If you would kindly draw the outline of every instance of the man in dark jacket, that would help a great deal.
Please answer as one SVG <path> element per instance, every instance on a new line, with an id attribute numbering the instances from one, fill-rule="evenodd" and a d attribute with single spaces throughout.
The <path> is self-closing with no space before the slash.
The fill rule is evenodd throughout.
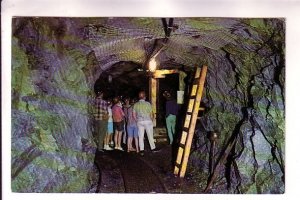
<path id="1" fill-rule="evenodd" d="M 174 99 L 169 91 L 165 91 L 163 94 L 163 95 L 166 99 L 166 123 L 168 135 L 170 143 L 171 145 L 173 142 L 173 138 L 174 140 L 176 122 L 176 117 L 178 113 L 178 105 L 175 99 Z"/>

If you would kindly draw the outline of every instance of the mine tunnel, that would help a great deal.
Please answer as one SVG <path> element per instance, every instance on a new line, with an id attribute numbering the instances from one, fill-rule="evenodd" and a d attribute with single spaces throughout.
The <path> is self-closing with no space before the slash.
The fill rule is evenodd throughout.
<path id="1" fill-rule="evenodd" d="M 11 116 L 12 129 L 11 136 L 11 188 L 13 192 L 38 193 L 201 193 L 223 194 L 284 193 L 285 187 L 285 20 L 280 18 L 123 18 L 116 17 L 88 18 L 36 17 L 15 17 L 12 21 L 12 56 L 11 95 L 12 99 Z M 126 145 L 122 146 L 123 150 L 99 151 L 95 140 L 94 113 L 94 104 L 97 91 L 104 91 L 103 100 L 109 100 L 115 97 L 137 99 L 138 93 L 144 91 L 154 113 L 153 129 L 156 152 L 152 151 L 146 133 L 144 155 L 136 152 L 127 152 Z M 169 92 L 179 106 L 174 144 L 170 145 L 166 127 L 166 105 L 165 90 Z M 199 100 L 198 91 L 193 89 L 195 84 L 204 86 Z M 188 109 L 192 98 L 197 112 Z M 204 83 L 196 82 L 201 79 L 205 70 Z M 190 129 L 192 123 L 195 127 Z"/>
<path id="2" fill-rule="evenodd" d="M 105 100 L 112 101 L 115 97 L 119 98 L 123 106 L 123 110 L 125 113 L 126 105 L 126 99 L 137 101 L 138 95 L 140 91 L 145 91 L 146 95 L 146 101 L 151 101 L 154 115 L 153 124 L 153 137 L 155 141 L 157 153 L 153 152 L 148 144 L 149 140 L 148 135 L 145 136 L 145 154 L 138 151 L 139 146 L 136 145 L 136 141 L 131 142 L 134 147 L 133 154 L 127 146 L 128 130 L 124 128 L 122 139 L 122 151 L 127 151 L 128 156 L 117 150 L 115 138 L 109 139 L 111 144 L 103 149 L 97 148 L 95 162 L 100 172 L 101 176 L 99 180 L 97 192 L 114 192 L 119 190 L 109 178 L 107 174 L 112 169 L 116 170 L 115 163 L 116 161 L 125 184 L 123 191 L 130 193 L 150 193 L 148 192 L 160 193 L 167 192 L 166 185 L 170 185 L 177 184 L 178 179 L 174 178 L 169 182 L 162 183 L 155 171 L 157 167 L 163 169 L 164 174 L 170 174 L 173 170 L 179 147 L 181 136 L 180 132 L 185 119 L 189 97 L 186 94 L 181 101 L 177 99 L 177 91 L 188 94 L 189 86 L 192 86 L 193 79 L 190 75 L 195 74 L 195 69 L 182 66 L 174 66 L 167 71 L 166 69 L 157 69 L 153 72 L 143 69 L 143 66 L 133 62 L 118 62 L 102 73 L 96 81 L 94 87 L 95 94 L 100 91 L 104 93 L 103 98 Z M 173 134 L 172 139 L 168 137 L 168 131 L 166 121 L 166 100 L 172 100 L 176 102 L 178 111 L 176 115 L 176 130 Z M 148 182 L 146 187 L 142 187 L 145 179 L 141 177 L 147 177 Z M 196 122 L 198 115 L 200 116 L 199 111 L 195 111 L 196 118 L 193 123 Z M 141 167 L 134 170 L 135 174 L 131 172 L 131 168 L 135 169 L 137 165 Z M 147 163 L 147 160 L 155 160 L 155 163 Z M 171 98 L 165 98 L 166 91 Z M 186 192 L 193 191 L 191 189 L 184 191 Z M 175 177 L 180 173 L 171 175 Z M 116 152 L 109 152 L 115 149 Z M 111 159 L 115 159 L 112 164 Z M 128 117 L 125 121 L 128 123 Z M 203 109 L 205 105 L 201 105 Z M 190 131 L 194 132 L 194 128 Z M 140 164 L 142 162 L 146 163 Z"/>

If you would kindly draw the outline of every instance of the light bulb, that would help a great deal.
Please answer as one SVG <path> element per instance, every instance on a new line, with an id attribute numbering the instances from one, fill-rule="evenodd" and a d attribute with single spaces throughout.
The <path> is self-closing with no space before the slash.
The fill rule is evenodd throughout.
<path id="1" fill-rule="evenodd" d="M 154 58 L 152 58 L 149 63 L 149 71 L 151 72 L 155 72 L 155 71 L 157 67 L 156 62 Z"/>

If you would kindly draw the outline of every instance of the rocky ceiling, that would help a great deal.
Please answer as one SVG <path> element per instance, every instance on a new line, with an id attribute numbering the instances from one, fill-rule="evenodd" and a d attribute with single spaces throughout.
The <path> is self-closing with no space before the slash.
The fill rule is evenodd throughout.
<path id="1" fill-rule="evenodd" d="M 123 74 L 127 73 L 124 79 L 134 79 L 140 72 L 133 70 L 140 67 L 145 71 L 149 58 L 159 52 L 156 58 L 161 68 L 183 68 L 191 71 L 195 66 L 208 65 L 208 70 L 203 101 L 207 108 L 197 127 L 187 172 L 199 181 L 199 188 L 205 188 L 209 175 L 208 170 L 209 142 L 206 136 L 209 131 L 216 131 L 220 134 L 215 153 L 216 159 L 220 157 L 230 141 L 236 141 L 229 156 L 219 168 L 211 193 L 283 193 L 285 176 L 285 25 L 284 19 L 216 18 L 174 18 L 173 20 L 156 18 L 88 18 L 28 17 L 17 17 L 12 20 L 12 175 L 12 192 L 95 192 L 97 171 L 93 163 L 95 148 L 92 131 L 92 103 L 94 95 L 94 86 L 101 74 L 110 74 L 116 78 Z"/>
<path id="2" fill-rule="evenodd" d="M 219 50 L 227 44 L 238 44 L 238 36 L 246 37 L 250 34 L 243 20 L 229 19 L 212 19 L 182 18 L 174 19 L 172 24 L 164 24 L 162 18 L 107 18 L 100 22 L 88 25 L 85 30 L 91 46 L 94 50 L 95 54 L 99 61 L 102 70 L 105 70 L 121 60 L 126 61 L 133 61 L 144 64 L 148 57 L 154 54 L 158 49 L 163 48 L 157 58 L 162 68 L 166 68 L 180 65 L 184 65 L 192 67 L 206 59 L 208 55 L 215 51 Z"/>

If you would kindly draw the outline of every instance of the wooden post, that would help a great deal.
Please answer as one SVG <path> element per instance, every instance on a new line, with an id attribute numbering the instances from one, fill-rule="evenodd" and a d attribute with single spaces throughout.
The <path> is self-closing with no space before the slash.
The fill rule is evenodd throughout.
<path id="1" fill-rule="evenodd" d="M 208 137 L 210 141 L 211 144 L 210 145 L 209 161 L 209 174 L 212 175 L 214 166 L 214 157 L 215 151 L 214 153 L 215 149 L 216 139 L 218 138 L 218 134 L 215 132 L 211 132 Z"/>
<path id="2" fill-rule="evenodd" d="M 213 184 L 213 183 L 217 177 L 221 169 L 221 166 L 224 165 L 225 162 L 231 150 L 236 142 L 237 138 L 236 137 L 233 139 L 234 140 L 229 142 L 224 152 L 222 152 L 222 156 L 216 165 L 213 171 L 213 172 L 210 176 L 208 183 L 204 191 L 205 194 L 209 189 L 210 189 Z"/>
<path id="3" fill-rule="evenodd" d="M 149 92 L 150 90 L 150 100 L 152 107 L 152 108 L 154 115 L 153 126 L 156 127 L 156 123 L 157 107 L 157 94 L 158 84 L 158 80 L 152 77 L 150 77 Z"/>
<path id="4" fill-rule="evenodd" d="M 159 89 L 159 78 L 165 78 L 165 75 L 170 74 L 178 73 L 178 71 L 177 69 L 173 69 L 169 70 L 163 69 L 161 70 L 157 69 L 153 72 L 152 77 L 149 78 L 149 91 L 150 101 L 152 105 L 152 109 L 154 114 L 154 117 L 153 124 L 155 128 L 157 124 L 157 114 L 159 111 L 159 97 L 158 93 Z"/>

